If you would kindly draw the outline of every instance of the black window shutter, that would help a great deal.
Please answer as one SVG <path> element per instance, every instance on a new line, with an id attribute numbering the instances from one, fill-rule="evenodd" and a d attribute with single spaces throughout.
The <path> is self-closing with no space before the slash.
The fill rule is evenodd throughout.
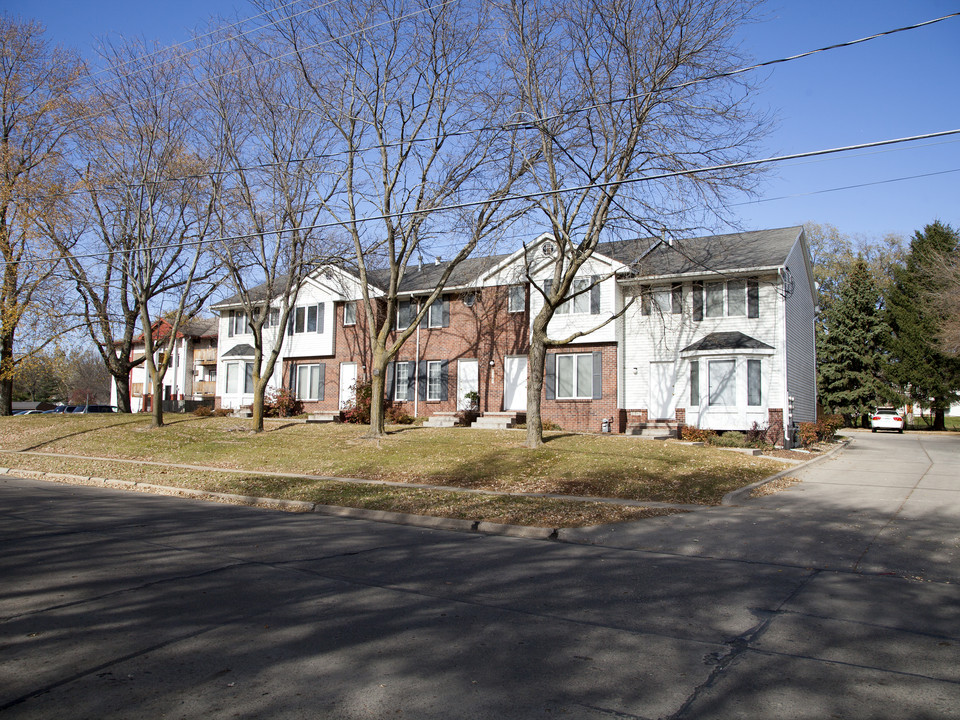
<path id="1" fill-rule="evenodd" d="M 318 370 L 318 401 L 323 401 L 325 394 L 325 363 L 320 363 Z"/>
<path id="2" fill-rule="evenodd" d="M 318 317 L 317 326 L 317 330 L 318 334 L 322 334 L 324 331 L 324 303 L 319 303 L 317 309 Z"/>
<path id="3" fill-rule="evenodd" d="M 287 335 L 291 337 L 294 333 L 294 323 L 295 309 L 291 307 L 290 312 L 288 318 L 288 322 Z"/>
<path id="4" fill-rule="evenodd" d="M 235 311 L 231 310 L 227 313 L 228 325 L 228 337 L 232 337 L 234 334 L 234 324 L 233 319 Z"/>
<path id="5" fill-rule="evenodd" d="M 680 314 L 682 311 L 682 287 L 681 283 L 673 283 L 671 289 L 671 300 L 672 298 L 671 306 L 672 314 Z"/>
<path id="6" fill-rule="evenodd" d="M 418 394 L 419 400 L 424 401 L 426 400 L 427 386 L 427 361 L 420 361 L 417 372 Z"/>
<path id="7" fill-rule="evenodd" d="M 420 328 L 425 328 L 429 327 L 430 308 L 428 307 L 421 320 L 419 324 Z"/>
<path id="8" fill-rule="evenodd" d="M 651 304 L 652 306 L 651 290 L 650 286 L 644 285 L 640 287 L 641 295 L 641 309 L 642 315 L 647 316 L 651 315 Z"/>
<path id="9" fill-rule="evenodd" d="M 544 380 L 546 395 L 546 399 L 551 400 L 555 399 L 556 385 L 556 354 L 548 353 L 545 359 L 545 373 Z"/>
<path id="10" fill-rule="evenodd" d="M 749 278 L 747 281 L 747 311 L 748 318 L 759 318 L 759 284 L 757 278 Z"/>
<path id="11" fill-rule="evenodd" d="M 695 281 L 692 286 L 693 292 L 693 321 L 703 321 L 703 281 Z"/>
<path id="12" fill-rule="evenodd" d="M 413 372 L 411 367 L 408 367 L 407 378 L 407 399 L 411 401 L 414 396 L 415 392 L 416 378 L 416 374 Z"/>
<path id="13" fill-rule="evenodd" d="M 544 281 L 543 287 L 543 291 L 546 298 L 549 299 L 551 295 L 552 291 L 553 279 L 548 279 Z"/>
<path id="14" fill-rule="evenodd" d="M 442 302 L 442 327 L 449 327 L 450 317 L 449 298 L 444 295 Z"/>
<path id="15" fill-rule="evenodd" d="M 600 276 L 593 275 L 591 279 L 592 285 L 590 291 L 590 313 L 595 315 L 600 313 L 600 293 L 601 289 L 600 282 Z"/>
<path id="16" fill-rule="evenodd" d="M 441 361 L 440 379 L 441 385 L 441 401 L 448 401 L 448 361 Z"/>
<path id="17" fill-rule="evenodd" d="M 600 399 L 602 396 L 602 351 L 595 351 L 592 353 L 593 357 L 593 399 Z"/>
<path id="18" fill-rule="evenodd" d="M 385 394 L 388 401 L 393 399 L 394 395 L 393 389 L 394 385 L 395 362 L 389 362 L 386 369 L 385 388 Z"/>

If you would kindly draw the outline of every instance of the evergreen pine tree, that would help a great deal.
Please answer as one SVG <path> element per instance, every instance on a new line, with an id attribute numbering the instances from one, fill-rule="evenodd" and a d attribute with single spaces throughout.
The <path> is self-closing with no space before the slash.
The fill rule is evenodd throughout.
<path id="1" fill-rule="evenodd" d="M 960 251 L 960 237 L 951 226 L 935 222 L 914 235 L 905 263 L 894 270 L 894 283 L 887 300 L 887 319 L 892 332 L 890 375 L 907 393 L 913 402 L 934 412 L 934 429 L 944 429 L 944 414 L 949 405 L 960 397 L 960 358 L 943 353 L 937 338 L 945 318 L 942 306 L 935 301 L 940 281 L 930 267 L 935 257 L 955 257 Z"/>
<path id="2" fill-rule="evenodd" d="M 889 335 L 889 329 L 884 319 L 879 290 L 867 264 L 862 257 L 857 257 L 846 277 L 842 279 L 833 302 L 824 311 L 823 328 L 818 337 L 819 375 L 818 380 L 821 403 L 831 412 L 843 414 L 851 425 L 859 415 L 864 423 L 866 416 L 877 405 L 889 400 L 890 390 L 883 377 L 884 357 L 884 344 Z"/>

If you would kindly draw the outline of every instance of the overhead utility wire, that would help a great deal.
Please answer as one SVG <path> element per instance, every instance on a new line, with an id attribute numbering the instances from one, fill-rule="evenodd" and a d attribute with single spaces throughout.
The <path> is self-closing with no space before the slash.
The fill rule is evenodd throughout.
<path id="1" fill-rule="evenodd" d="M 304 1 L 302 0 L 291 0 L 291 1 L 272 9 L 253 16 L 241 19 L 222 28 L 217 28 L 194 38 L 170 45 L 120 63 L 114 68 L 119 69 L 136 62 L 144 61 L 163 52 L 174 50 L 185 45 L 240 26 L 246 23 Z M 286 16 L 278 20 L 250 31 L 246 31 L 237 35 L 242 36 L 254 31 L 265 28 L 313 9 L 312 7 L 304 11 Z M 89 81 L 113 68 L 103 68 L 88 75 L 85 80 Z M 140 68 L 117 79 L 124 79 L 157 65 L 153 64 L 144 68 Z M 220 42 L 205 46 L 201 49 L 206 49 L 216 46 Z M 325 7 L 337 0 L 330 0 L 319 7 Z M 188 55 L 197 51 L 191 50 Z"/>
<path id="2" fill-rule="evenodd" d="M 887 179 L 818 190 L 802 193 L 746 201 L 730 204 L 731 207 L 762 203 L 809 196 L 885 184 L 903 181 L 936 176 L 960 172 L 960 168 Z"/>
<path id="3" fill-rule="evenodd" d="M 566 114 L 573 114 L 639 98 L 644 95 L 634 95 L 606 101 L 598 104 L 570 109 L 564 113 L 525 122 L 469 129 L 409 140 L 378 144 L 354 150 L 346 150 L 278 161 L 213 171 L 203 175 L 171 176 L 153 182 L 172 182 L 191 179 L 200 179 L 211 174 L 221 175 L 248 170 L 256 170 L 339 157 L 349 152 L 360 153 L 400 146 L 410 143 L 428 142 L 498 130 L 525 129 L 536 129 L 536 123 L 558 118 Z M 698 78 L 677 85 L 651 90 L 646 94 L 669 92 L 711 80 L 738 75 L 752 70 L 800 59 L 831 50 L 851 46 L 889 35 L 926 26 L 959 16 L 958 12 L 913 25 L 889 30 L 859 39 L 815 49 L 790 56 L 766 61 L 737 69 Z M 129 189 L 143 186 L 148 183 L 131 183 L 118 185 L 104 186 L 103 190 Z M 80 194 L 85 191 L 73 191 L 64 195 Z M 284 56 L 270 57 L 264 62 Z M 304 108 L 289 107 L 298 111 Z"/>
<path id="4" fill-rule="evenodd" d="M 715 73 L 674 85 L 650 90 L 644 93 L 615 98 L 598 103 L 519 123 L 511 123 L 458 131 L 424 138 L 417 138 L 408 142 L 428 142 L 493 130 L 536 129 L 537 124 L 561 117 L 641 98 L 654 93 L 671 92 L 712 80 L 717 80 L 770 66 L 801 59 L 824 52 L 859 44 L 897 33 L 913 30 L 960 16 L 960 11 L 915 24 L 888 30 L 855 40 L 830 45 L 789 56 L 765 61 L 733 70 Z M 238 69 L 246 70 L 308 50 L 312 50 L 335 40 L 350 37 L 360 32 L 411 17 L 426 11 L 444 7 L 454 0 L 446 0 L 440 4 L 361 29 L 280 55 L 275 55 Z M 222 172 L 235 172 L 246 169 L 256 169 L 336 157 L 348 151 L 335 152 L 272 163 L 266 163 Z M 402 140 L 391 143 L 383 143 L 354 151 L 363 152 L 404 145 Z M 203 82 L 220 79 L 230 73 L 225 73 L 189 83 L 178 90 L 196 87 Z M 81 119 L 95 119 L 104 113 Z M 161 98 L 174 91 L 169 91 L 158 96 Z"/>
<path id="5" fill-rule="evenodd" d="M 723 164 L 654 174 L 620 180 L 558 188 L 550 190 L 510 195 L 498 199 L 503 202 L 535 199 L 563 193 L 578 192 L 595 189 L 603 190 L 611 187 L 691 175 L 722 170 L 749 167 L 796 159 L 818 156 L 947 136 L 960 135 L 960 128 L 944 131 L 826 149 Z M 469 208 L 488 204 L 491 200 L 485 199 L 435 207 L 428 209 L 399 211 L 392 213 L 363 217 L 348 221 L 332 221 L 304 226 L 212 238 L 204 238 L 173 244 L 146 246 L 138 248 L 106 251 L 72 256 L 74 260 L 146 251 L 198 246 L 203 244 L 277 235 L 294 231 L 309 231 L 343 226 L 352 222 L 361 223 Z M 25 263 L 49 262 L 55 258 L 3 262 L 2 265 L 13 265 Z"/>
<path id="6" fill-rule="evenodd" d="M 274 21 L 222 39 L 218 41 L 187 51 L 184 56 L 189 56 L 218 46 L 230 41 L 270 27 L 284 21 L 289 20 L 317 9 L 326 7 L 338 1 L 336 0 L 329 0 L 323 4 L 281 17 Z M 101 83 L 107 85 L 127 79 L 145 71 L 162 65 L 164 61 L 159 61 L 140 67 L 132 72 L 106 80 Z M 134 59 L 123 63 L 119 67 L 134 62 Z M 149 55 L 154 55 L 162 51 L 158 51 Z M 98 72 L 106 72 L 106 67 L 104 69 Z M 179 43 L 175 48 L 185 43 Z M 214 33 L 206 33 L 209 35 Z"/>
<path id="7" fill-rule="evenodd" d="M 350 32 L 282 54 L 268 57 L 264 59 L 227 72 L 197 80 L 171 90 L 163 92 L 151 99 L 157 100 L 165 98 L 175 92 L 179 93 L 185 90 L 195 88 L 209 81 L 220 79 L 233 74 L 239 70 L 246 70 L 256 68 L 268 63 L 292 56 L 304 51 L 311 50 L 341 39 L 348 38 L 379 27 L 435 10 L 440 9 L 457 1 L 455 0 L 443 0 L 442 2 L 401 15 L 367 27 L 362 27 Z M 81 117 L 78 122 L 96 119 L 103 116 L 104 112 Z M 131 101 L 122 105 L 132 107 L 137 101 Z"/>

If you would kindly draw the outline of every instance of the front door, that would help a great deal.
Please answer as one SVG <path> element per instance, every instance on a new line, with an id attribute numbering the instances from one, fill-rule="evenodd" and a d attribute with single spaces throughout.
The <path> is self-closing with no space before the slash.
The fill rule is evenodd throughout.
<path id="1" fill-rule="evenodd" d="M 478 376 L 478 360 L 458 360 L 457 389 L 457 410 L 468 410 L 472 408 L 472 404 L 470 400 L 466 399 L 466 395 L 471 392 L 476 393 L 479 387 Z"/>
<path id="2" fill-rule="evenodd" d="M 509 357 L 504 359 L 504 411 L 526 411 L 527 391 L 527 356 Z"/>
<path id="3" fill-rule="evenodd" d="M 650 403 L 648 414 L 650 420 L 667 419 L 672 418 L 675 412 L 674 390 L 675 380 L 675 362 L 650 362 Z"/>
<path id="4" fill-rule="evenodd" d="M 344 409 L 348 404 L 353 402 L 355 397 L 355 386 L 357 379 L 357 363 L 341 363 L 340 368 L 339 403 L 340 409 Z"/>

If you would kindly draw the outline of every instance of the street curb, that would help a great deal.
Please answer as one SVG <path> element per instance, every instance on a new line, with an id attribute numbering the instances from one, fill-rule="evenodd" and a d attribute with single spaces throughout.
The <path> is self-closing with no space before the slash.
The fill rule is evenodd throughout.
<path id="1" fill-rule="evenodd" d="M 826 460 L 839 453 L 852 443 L 852 439 L 846 437 L 834 448 L 825 454 L 786 469 L 780 472 L 749 485 L 730 492 L 722 498 L 720 506 L 738 506 L 744 497 L 749 497 L 750 493 L 755 489 L 780 478 L 788 476 L 805 468 Z"/>
<path id="2" fill-rule="evenodd" d="M 357 519 L 423 528 L 533 539 L 557 540 L 559 529 L 509 525 L 477 520 L 448 518 L 318 504 L 309 502 L 214 492 L 132 481 L 11 468 L 0 468 L 0 475 L 5 475 L 70 484 L 92 485 L 121 490 L 147 492 L 156 494 L 298 513 L 313 513 L 335 517 Z"/>

